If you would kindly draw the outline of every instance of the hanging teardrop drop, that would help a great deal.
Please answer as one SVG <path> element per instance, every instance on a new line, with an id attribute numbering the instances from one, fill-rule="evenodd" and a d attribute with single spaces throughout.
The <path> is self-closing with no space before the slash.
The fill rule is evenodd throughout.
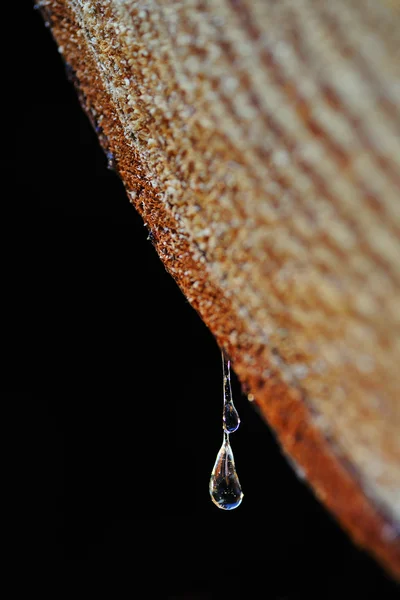
<path id="1" fill-rule="evenodd" d="M 243 495 L 238 477 L 235 468 L 234 458 L 230 444 L 228 435 L 224 432 L 224 440 L 216 459 L 210 480 L 209 489 L 212 501 L 220 508 L 226 510 L 231 510 L 237 508 L 242 501 Z"/>
<path id="2" fill-rule="evenodd" d="M 228 433 L 232 433 L 237 430 L 240 424 L 240 419 L 237 411 L 233 403 L 230 376 L 230 360 L 222 350 L 223 385 L 223 428 Z"/>
<path id="3" fill-rule="evenodd" d="M 238 428 L 240 424 L 240 419 L 237 411 L 232 402 L 228 402 L 224 405 L 223 416 L 223 427 L 227 433 L 231 433 L 235 432 Z"/>

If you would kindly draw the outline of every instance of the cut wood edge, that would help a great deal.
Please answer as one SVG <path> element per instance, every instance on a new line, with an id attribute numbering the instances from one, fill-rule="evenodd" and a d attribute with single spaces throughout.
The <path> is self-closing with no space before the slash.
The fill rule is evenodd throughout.
<path id="1" fill-rule="evenodd" d="M 147 166 L 141 163 L 126 140 L 123 128 L 112 100 L 103 85 L 97 65 L 84 43 L 84 38 L 75 34 L 80 30 L 74 14 L 63 0 L 55 0 L 40 6 L 44 17 L 50 25 L 53 35 L 63 55 L 79 95 L 81 103 L 97 132 L 103 148 L 111 154 L 131 201 L 152 233 L 154 244 L 162 261 L 185 295 L 214 335 L 218 343 L 230 355 L 236 372 L 245 390 L 252 394 L 261 413 L 273 428 L 284 451 L 299 468 L 319 499 L 335 516 L 357 545 L 371 553 L 389 573 L 400 580 L 400 553 L 399 532 L 396 525 L 371 498 L 367 497 L 349 463 L 342 459 L 333 444 L 315 427 L 306 399 L 298 389 L 294 389 L 287 384 L 278 369 L 269 363 L 263 348 L 250 344 L 246 346 L 232 343 L 232 331 L 238 332 L 238 340 L 243 329 L 243 323 L 217 285 L 209 281 L 201 254 L 186 238 L 172 235 L 177 228 L 173 213 L 157 197 L 158 192 L 145 176 Z M 186 275 L 188 271 L 195 273 L 197 283 L 195 291 Z M 254 359 L 251 372 L 242 356 L 250 354 Z M 174 253 L 183 256 L 178 265 L 173 259 Z M 265 376 L 266 368 L 270 373 Z"/>

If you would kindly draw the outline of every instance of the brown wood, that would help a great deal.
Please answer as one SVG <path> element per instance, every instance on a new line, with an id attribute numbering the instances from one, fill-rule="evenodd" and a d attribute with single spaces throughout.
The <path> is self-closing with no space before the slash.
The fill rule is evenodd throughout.
<path id="1" fill-rule="evenodd" d="M 400 578 L 400 342 L 400 5 L 397 0 L 271 1 L 234 0 L 169 2 L 165 0 L 44 0 L 39 3 L 77 85 L 83 105 L 117 167 L 129 197 L 148 225 L 163 263 L 231 358 L 240 380 L 278 435 L 283 448 L 321 499 L 357 543 L 372 552 L 391 573 Z"/>

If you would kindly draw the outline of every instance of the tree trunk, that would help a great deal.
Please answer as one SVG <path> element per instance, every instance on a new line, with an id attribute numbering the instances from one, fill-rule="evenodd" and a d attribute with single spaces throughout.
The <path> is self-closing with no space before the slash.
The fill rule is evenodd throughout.
<path id="1" fill-rule="evenodd" d="M 400 5 L 397 0 L 276 1 L 226 0 L 187 0 L 178 3 L 165 0 L 41 0 L 39 4 L 76 83 L 84 107 L 98 132 L 99 138 L 125 184 L 129 198 L 145 220 L 162 261 L 231 359 L 241 382 L 277 434 L 283 448 L 322 500 L 356 542 L 373 553 L 392 574 L 400 577 L 400 201 Z"/>

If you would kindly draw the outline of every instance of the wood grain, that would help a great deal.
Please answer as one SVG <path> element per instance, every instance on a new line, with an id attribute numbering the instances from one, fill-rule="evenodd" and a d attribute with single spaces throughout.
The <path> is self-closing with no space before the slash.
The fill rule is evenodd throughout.
<path id="1" fill-rule="evenodd" d="M 390 572 L 400 578 L 400 336 L 400 5 L 398 1 L 248 0 L 176 0 L 42 0 L 39 4 L 75 80 L 83 104 L 126 187 L 127 194 L 147 224 L 162 261 L 219 342 L 230 355 L 240 380 L 278 435 L 283 448 L 316 492 L 356 542 L 373 553 Z"/>

